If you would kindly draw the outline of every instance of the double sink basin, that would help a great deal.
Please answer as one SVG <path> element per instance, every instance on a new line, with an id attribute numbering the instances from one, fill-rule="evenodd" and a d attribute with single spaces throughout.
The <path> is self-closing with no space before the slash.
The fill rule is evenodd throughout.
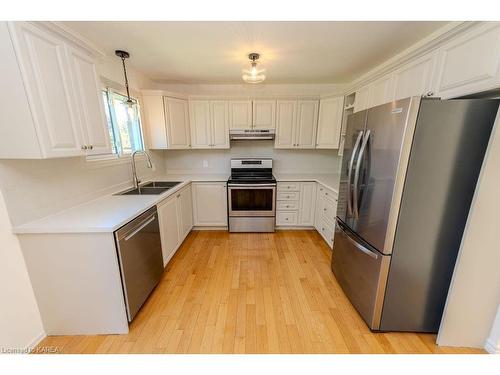
<path id="1" fill-rule="evenodd" d="M 143 185 L 141 185 L 137 188 L 132 188 L 116 194 L 117 195 L 158 195 L 172 188 L 181 183 L 182 182 L 162 181 L 154 181 Z"/>

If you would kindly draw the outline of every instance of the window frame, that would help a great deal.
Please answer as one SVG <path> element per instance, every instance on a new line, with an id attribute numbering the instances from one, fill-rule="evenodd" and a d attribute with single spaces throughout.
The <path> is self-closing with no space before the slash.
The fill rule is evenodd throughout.
<path id="1" fill-rule="evenodd" d="M 132 153 L 121 153 L 117 151 L 116 153 L 111 152 L 106 154 L 86 155 L 85 159 L 88 164 L 91 164 L 91 168 L 95 166 L 130 163 L 131 159 Z M 139 123 L 139 127 L 141 135 L 142 149 L 147 152 L 147 149 L 144 128 L 142 119 L 143 119 L 141 107 L 141 97 L 140 93 L 130 89 L 130 98 L 136 101 Z M 99 89 L 100 100 L 102 100 L 102 95 L 103 91 L 120 95 L 126 97 L 127 95 L 124 87 L 111 81 L 104 79 L 102 79 L 100 90 Z M 108 95 L 108 110 L 111 116 L 113 116 L 111 110 Z M 106 109 L 103 107 L 104 115 L 107 122 Z"/>

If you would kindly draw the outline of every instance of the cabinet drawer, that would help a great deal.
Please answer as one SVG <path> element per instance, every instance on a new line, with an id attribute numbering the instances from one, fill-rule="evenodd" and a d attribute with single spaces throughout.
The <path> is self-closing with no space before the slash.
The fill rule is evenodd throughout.
<path id="1" fill-rule="evenodd" d="M 276 225 L 296 225 L 298 221 L 298 211 L 277 211 L 276 216 Z"/>
<path id="2" fill-rule="evenodd" d="M 297 210 L 299 209 L 299 206 L 298 201 L 277 201 L 277 209 L 278 211 Z"/>
<path id="3" fill-rule="evenodd" d="M 299 193 L 297 192 L 282 192 L 278 191 L 277 196 L 277 200 L 280 201 L 295 201 L 299 199 Z"/>
<path id="4" fill-rule="evenodd" d="M 322 203 L 323 203 L 320 207 L 322 216 L 328 220 L 328 221 L 333 223 L 336 215 L 336 202 L 334 202 L 329 199 L 325 198 Z"/>
<path id="5" fill-rule="evenodd" d="M 322 218 L 321 218 L 317 229 L 322 236 L 331 248 L 333 246 L 334 230 L 334 225 L 329 223 Z"/>
<path id="6" fill-rule="evenodd" d="M 279 192 L 294 191 L 299 191 L 300 187 L 300 183 L 298 182 L 278 182 L 277 187 L 277 188 Z"/>
<path id="7" fill-rule="evenodd" d="M 332 190 L 329 189 L 322 185 L 319 185 L 319 193 L 323 198 L 331 200 L 332 202 L 336 202 L 338 198 L 338 197 L 337 193 Z"/>

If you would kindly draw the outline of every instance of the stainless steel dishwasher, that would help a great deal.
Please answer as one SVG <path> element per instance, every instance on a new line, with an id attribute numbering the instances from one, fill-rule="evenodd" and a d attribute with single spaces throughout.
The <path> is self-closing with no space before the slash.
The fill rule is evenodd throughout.
<path id="1" fill-rule="evenodd" d="M 163 270 L 163 263 L 157 209 L 153 207 L 130 222 L 115 232 L 115 238 L 117 249 L 128 318 L 129 322 L 131 322 L 143 304 L 160 280 Z"/>

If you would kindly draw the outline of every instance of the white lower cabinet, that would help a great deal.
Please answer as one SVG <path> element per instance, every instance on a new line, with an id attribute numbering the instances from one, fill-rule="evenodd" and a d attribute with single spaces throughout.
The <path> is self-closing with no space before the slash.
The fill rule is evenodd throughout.
<path id="1" fill-rule="evenodd" d="M 157 205 L 162 245 L 163 261 L 165 267 L 192 228 L 193 224 L 192 216 L 191 187 L 187 186 L 175 194 L 165 199 Z"/>
<path id="2" fill-rule="evenodd" d="M 315 220 L 316 191 L 317 182 L 302 182 L 300 185 L 300 196 L 299 213 L 299 217 L 298 224 L 305 226 L 314 226 Z"/>
<path id="3" fill-rule="evenodd" d="M 219 227 L 227 227 L 227 195 L 226 182 L 192 182 L 192 192 L 193 212 L 194 226 Z"/>
<path id="4" fill-rule="evenodd" d="M 317 192 L 315 219 L 315 229 L 319 232 L 330 247 L 333 247 L 336 211 L 337 207 L 337 201 L 338 197 L 337 193 L 318 183 Z"/>
<path id="5" fill-rule="evenodd" d="M 314 226 L 315 218 L 316 188 L 316 182 L 283 182 L 279 181 L 277 185 L 276 220 L 276 226 L 297 226 L 310 227 Z"/>

